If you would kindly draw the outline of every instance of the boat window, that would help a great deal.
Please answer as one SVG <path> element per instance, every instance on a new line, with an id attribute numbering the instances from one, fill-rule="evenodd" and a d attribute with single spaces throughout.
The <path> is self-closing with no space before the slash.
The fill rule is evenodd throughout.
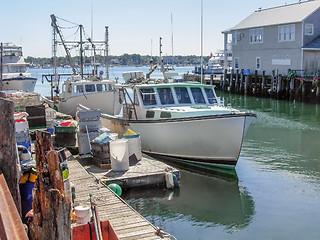
<path id="1" fill-rule="evenodd" d="M 174 90 L 175 88 L 176 95 L 178 100 L 180 104 L 186 104 L 191 103 L 191 101 L 188 93 L 187 88 L 183 87 L 175 87 Z"/>
<path id="2" fill-rule="evenodd" d="M 218 102 L 217 101 L 216 99 L 212 88 L 205 88 L 205 90 L 208 100 L 209 104 L 213 104 Z"/>
<path id="3" fill-rule="evenodd" d="M 111 84 L 108 84 L 108 91 L 113 91 L 113 88 Z"/>
<path id="4" fill-rule="evenodd" d="M 154 118 L 155 114 L 155 112 L 153 111 L 147 111 L 146 114 L 146 118 Z"/>
<path id="5" fill-rule="evenodd" d="M 83 85 L 75 85 L 74 88 L 74 93 L 83 93 L 84 91 Z"/>
<path id="6" fill-rule="evenodd" d="M 204 104 L 205 102 L 205 100 L 203 94 L 201 90 L 201 88 L 191 88 L 191 90 L 194 100 L 196 104 Z"/>
<path id="7" fill-rule="evenodd" d="M 156 103 L 155 97 L 155 93 L 153 89 L 154 88 L 142 88 L 144 89 L 140 89 L 141 97 L 142 95 L 143 104 L 147 106 L 151 105 L 155 105 Z"/>
<path id="8" fill-rule="evenodd" d="M 158 88 L 159 97 L 160 97 L 161 104 L 165 105 L 168 104 L 173 104 L 174 102 L 173 96 L 172 93 L 171 88 Z"/>
<path id="9" fill-rule="evenodd" d="M 95 92 L 95 85 L 93 84 L 86 84 L 85 87 L 85 91 L 88 92 Z"/>
<path id="10" fill-rule="evenodd" d="M 171 113 L 169 112 L 161 112 L 160 117 L 163 118 L 171 118 Z"/>
<path id="11" fill-rule="evenodd" d="M 97 84 L 96 87 L 98 92 L 102 92 L 106 91 L 106 85 L 104 84 Z"/>

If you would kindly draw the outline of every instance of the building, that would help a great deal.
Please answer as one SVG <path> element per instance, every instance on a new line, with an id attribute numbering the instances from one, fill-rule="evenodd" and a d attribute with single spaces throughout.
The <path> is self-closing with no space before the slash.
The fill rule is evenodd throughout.
<path id="1" fill-rule="evenodd" d="M 231 41 L 232 46 L 233 66 L 234 69 L 250 69 L 251 73 L 257 70 L 260 75 L 263 70 L 267 75 L 271 75 L 272 70 L 284 75 L 288 74 L 288 69 L 297 70 L 297 73 L 303 75 L 320 69 L 320 0 L 311 0 L 267 9 L 260 9 L 254 12 L 234 27 L 223 32 L 224 36 L 224 48 L 226 52 Z"/>

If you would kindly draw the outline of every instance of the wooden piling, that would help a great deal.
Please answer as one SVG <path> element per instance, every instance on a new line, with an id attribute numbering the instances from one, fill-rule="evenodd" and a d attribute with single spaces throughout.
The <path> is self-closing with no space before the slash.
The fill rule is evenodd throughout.
<path id="1" fill-rule="evenodd" d="M 232 86 L 233 80 L 234 70 L 232 69 L 230 74 L 229 83 L 229 91 L 232 92 L 233 90 Z"/>
<path id="2" fill-rule="evenodd" d="M 225 91 L 227 78 L 227 69 L 224 70 L 224 74 L 223 81 L 222 90 Z"/>
<path id="3" fill-rule="evenodd" d="M 234 92 L 237 93 L 239 92 L 239 69 L 237 69 L 236 72 L 235 85 Z"/>
<path id="4" fill-rule="evenodd" d="M 70 239 L 71 229 L 71 221 L 70 217 L 71 203 L 70 199 L 64 194 L 64 184 L 58 156 L 57 152 L 53 150 L 50 133 L 43 131 L 36 131 L 36 157 L 37 173 L 38 177 L 35 183 L 33 205 L 32 203 L 34 218 L 30 225 L 30 235 L 31 239 L 53 239 Z"/>
<path id="5" fill-rule="evenodd" d="M 4 176 L 15 204 L 20 215 L 21 213 L 21 206 L 19 186 L 20 174 L 18 168 L 19 163 L 17 153 L 15 133 L 14 108 L 14 103 L 11 101 L 4 98 L 5 94 L 0 91 L 0 111 L 2 115 L 0 118 L 0 171 Z"/>
<path id="6" fill-rule="evenodd" d="M 243 69 L 241 70 L 240 81 L 240 86 L 239 91 L 242 95 L 243 91 L 243 84 L 244 80 Z"/>

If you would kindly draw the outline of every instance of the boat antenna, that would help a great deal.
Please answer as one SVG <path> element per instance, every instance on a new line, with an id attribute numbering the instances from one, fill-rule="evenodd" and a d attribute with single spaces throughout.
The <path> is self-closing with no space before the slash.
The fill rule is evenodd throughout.
<path id="1" fill-rule="evenodd" d="M 172 66 L 174 63 L 174 46 L 173 48 L 174 44 L 173 31 L 173 20 L 172 11 L 171 14 L 171 41 L 172 47 L 171 45 L 172 49 Z"/>
<path id="2" fill-rule="evenodd" d="M 201 64 L 200 62 L 201 68 L 201 85 L 203 82 L 203 0 L 201 0 Z"/>
<path id="3" fill-rule="evenodd" d="M 162 54 L 162 37 L 160 37 L 159 40 L 159 47 L 160 53 L 159 58 L 160 64 L 159 62 L 160 65 L 160 69 L 162 73 L 164 71 L 163 67 Z"/>
<path id="4" fill-rule="evenodd" d="M 106 79 L 109 79 L 109 48 L 108 43 L 109 39 L 108 26 L 105 26 L 105 49 L 106 47 L 105 51 L 106 53 L 105 57 L 106 73 Z"/>

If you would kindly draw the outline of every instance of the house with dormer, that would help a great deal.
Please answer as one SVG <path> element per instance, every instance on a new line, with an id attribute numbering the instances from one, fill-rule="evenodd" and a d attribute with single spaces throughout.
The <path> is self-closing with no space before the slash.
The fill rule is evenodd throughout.
<path id="1" fill-rule="evenodd" d="M 223 32 L 224 38 L 225 52 L 229 51 L 228 45 L 231 41 L 232 58 L 234 69 L 249 69 L 251 73 L 257 70 L 260 75 L 263 70 L 267 75 L 271 75 L 273 69 L 280 74 L 284 75 L 288 74 L 288 69 L 295 70 L 302 74 L 306 71 L 313 71 L 320 70 L 320 0 L 310 0 L 306 1 L 267 9 L 258 9 L 242 21 L 233 27 Z"/>

